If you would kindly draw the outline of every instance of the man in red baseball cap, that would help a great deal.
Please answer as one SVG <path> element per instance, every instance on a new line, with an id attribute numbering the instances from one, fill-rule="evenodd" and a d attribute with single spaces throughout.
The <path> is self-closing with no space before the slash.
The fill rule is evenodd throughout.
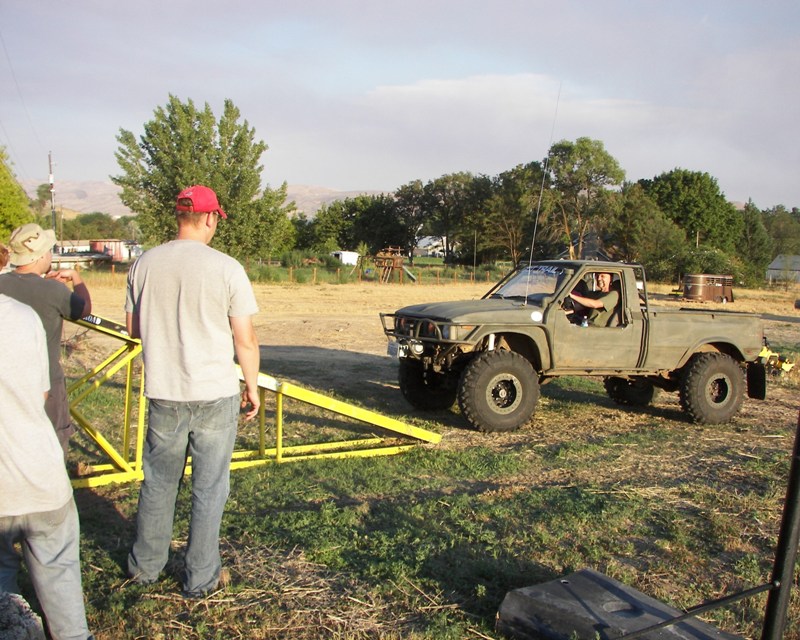
<path id="1" fill-rule="evenodd" d="M 222 209 L 219 204 L 216 193 L 211 189 L 202 185 L 194 185 L 185 189 L 178 194 L 176 207 L 176 211 L 183 212 L 208 213 L 215 213 L 219 214 L 221 218 L 226 219 L 227 215 Z"/>
<path id="2" fill-rule="evenodd" d="M 252 419 L 259 410 L 258 375 L 261 357 L 252 319 L 259 309 L 244 267 L 233 258 L 208 246 L 221 218 L 227 218 L 212 189 L 197 184 L 180 192 L 176 202 L 177 238 L 147 251 L 130 267 L 125 308 L 130 336 L 142 338 L 145 392 L 149 402 L 147 435 L 143 455 L 144 480 L 140 488 L 137 518 L 137 536 L 128 558 L 128 572 L 135 581 L 146 584 L 156 581 L 167 563 L 172 538 L 175 501 L 188 456 L 192 458 L 192 505 L 182 584 L 185 597 L 202 597 L 216 589 L 223 575 L 219 550 L 219 529 L 229 489 L 229 474 L 240 409 L 245 409 L 245 419 Z M 245 383 L 241 391 L 234 354 L 241 368 Z"/>

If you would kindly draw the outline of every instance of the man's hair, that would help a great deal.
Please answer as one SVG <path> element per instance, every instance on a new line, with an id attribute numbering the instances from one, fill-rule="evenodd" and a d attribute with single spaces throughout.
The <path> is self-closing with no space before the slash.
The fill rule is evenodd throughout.
<path id="1" fill-rule="evenodd" d="M 205 218 L 209 214 L 206 212 L 182 211 L 176 210 L 176 217 L 179 225 L 198 226 Z M 191 199 L 179 199 L 177 204 L 186 206 L 192 208 L 192 203 Z"/>
<path id="2" fill-rule="evenodd" d="M 179 215 L 186 213 L 189 213 L 193 211 L 193 202 L 191 198 L 180 198 L 177 202 L 177 206 L 187 207 L 190 210 L 186 211 L 177 211 L 176 213 Z"/>

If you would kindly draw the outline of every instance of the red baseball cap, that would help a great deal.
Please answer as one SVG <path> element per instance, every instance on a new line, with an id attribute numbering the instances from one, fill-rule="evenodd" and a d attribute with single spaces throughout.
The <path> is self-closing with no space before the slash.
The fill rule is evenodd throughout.
<path id="1" fill-rule="evenodd" d="M 209 213 L 218 213 L 223 219 L 227 219 L 227 214 L 221 209 L 215 192 L 211 189 L 205 186 L 199 185 L 194 185 L 185 189 L 178 194 L 177 199 L 176 210 L 184 212 Z M 181 200 L 191 200 L 191 205 L 181 204 Z"/>

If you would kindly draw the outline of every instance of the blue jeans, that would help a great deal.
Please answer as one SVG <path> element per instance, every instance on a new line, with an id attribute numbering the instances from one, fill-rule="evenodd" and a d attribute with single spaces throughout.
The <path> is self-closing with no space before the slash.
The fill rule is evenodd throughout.
<path id="1" fill-rule="evenodd" d="M 184 591 L 193 594 L 202 594 L 214 590 L 218 584 L 221 567 L 219 548 L 219 531 L 224 508 L 229 492 L 230 464 L 238 425 L 239 395 L 206 402 L 181 402 L 150 399 L 147 436 L 143 456 L 144 479 L 139 494 L 137 521 L 137 537 L 128 558 L 129 575 L 141 584 L 155 581 L 167 563 L 173 528 L 175 505 L 179 486 L 188 455 L 192 458 L 192 502 L 188 541 L 185 559 Z"/>
<path id="2" fill-rule="evenodd" d="M 14 548 L 14 542 L 20 542 L 27 568 L 53 640 L 85 640 L 90 637 L 86 620 L 82 588 L 79 555 L 79 521 L 75 501 L 71 498 L 66 504 L 57 510 L 16 516 L 0 516 L 0 591 L 18 593 L 17 576 L 21 561 Z"/>

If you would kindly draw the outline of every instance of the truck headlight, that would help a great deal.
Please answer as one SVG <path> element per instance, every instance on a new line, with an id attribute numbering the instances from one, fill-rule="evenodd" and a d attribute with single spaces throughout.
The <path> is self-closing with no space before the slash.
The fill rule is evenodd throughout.
<path id="1" fill-rule="evenodd" d="M 474 325 L 444 325 L 441 330 L 443 339 L 456 341 L 464 339 L 475 327 Z"/>

